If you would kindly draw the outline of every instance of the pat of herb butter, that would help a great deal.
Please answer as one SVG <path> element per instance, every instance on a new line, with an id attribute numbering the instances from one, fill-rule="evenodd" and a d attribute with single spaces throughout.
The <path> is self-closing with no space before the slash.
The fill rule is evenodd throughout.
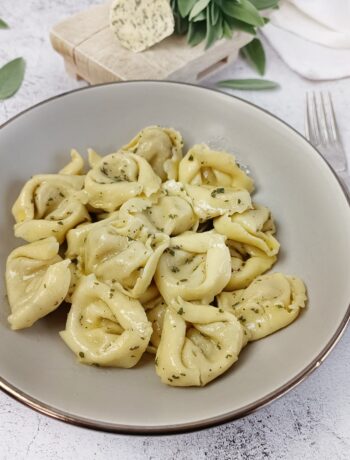
<path id="1" fill-rule="evenodd" d="M 116 0 L 111 4 L 110 15 L 110 25 L 122 46 L 135 52 L 140 52 L 154 45 L 170 35 L 174 33 L 174 16 L 170 5 L 169 0 Z"/>

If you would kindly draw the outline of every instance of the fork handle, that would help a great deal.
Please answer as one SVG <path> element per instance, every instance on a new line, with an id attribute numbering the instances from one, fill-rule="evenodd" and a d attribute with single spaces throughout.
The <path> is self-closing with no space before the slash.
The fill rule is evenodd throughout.
<path id="1" fill-rule="evenodd" d="M 346 172 L 342 172 L 338 173 L 338 176 L 340 180 L 346 189 L 349 194 L 350 192 L 350 176 L 348 171 L 344 171 Z"/>

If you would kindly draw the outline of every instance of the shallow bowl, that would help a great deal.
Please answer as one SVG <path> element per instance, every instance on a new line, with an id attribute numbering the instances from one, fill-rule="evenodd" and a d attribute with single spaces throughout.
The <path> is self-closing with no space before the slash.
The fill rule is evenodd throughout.
<path id="1" fill-rule="evenodd" d="M 11 249 L 21 243 L 13 237 L 11 207 L 23 184 L 31 175 L 41 172 L 55 172 L 67 162 L 69 149 L 73 147 L 84 153 L 89 146 L 101 153 L 109 153 L 130 140 L 138 130 L 148 125 L 157 124 L 174 127 L 182 132 L 187 145 L 202 142 L 232 151 L 241 163 L 248 166 L 257 186 L 255 200 L 270 207 L 277 223 L 281 252 L 275 270 L 300 276 L 306 282 L 310 301 L 306 309 L 290 327 L 246 347 L 235 365 L 225 375 L 203 388 L 173 388 L 163 385 L 155 373 L 152 357 L 145 357 L 134 369 L 103 369 L 80 365 L 57 334 L 64 328 L 66 312 L 64 307 L 38 322 L 31 329 L 12 332 L 6 322 L 9 312 L 2 275 L 0 286 L 0 387 L 11 395 L 35 409 L 65 421 L 93 428 L 128 433 L 170 433 L 203 428 L 241 417 L 277 398 L 300 382 L 322 362 L 339 338 L 349 319 L 350 282 L 350 212 L 348 200 L 333 172 L 319 154 L 300 134 L 272 115 L 244 101 L 222 93 L 194 86 L 167 82 L 131 82 L 97 86 L 72 92 L 41 103 L 7 122 L 0 130 L 0 221 L 1 239 L 0 246 L 1 268 L 4 273 L 6 258 Z"/>

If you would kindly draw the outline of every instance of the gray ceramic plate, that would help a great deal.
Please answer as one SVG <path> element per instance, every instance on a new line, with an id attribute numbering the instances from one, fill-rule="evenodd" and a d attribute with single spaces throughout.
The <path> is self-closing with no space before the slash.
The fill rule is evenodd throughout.
<path id="1" fill-rule="evenodd" d="M 313 147 L 302 137 L 285 124 L 271 115 L 241 100 L 213 91 L 194 86 L 163 82 L 132 82 L 93 87 L 54 98 L 38 105 L 5 124 L 0 131 L 0 218 L 1 232 L 0 253 L 2 271 L 9 251 L 20 243 L 13 236 L 10 209 L 23 183 L 32 175 L 39 172 L 55 172 L 67 162 L 69 148 L 74 147 L 84 153 L 89 146 L 107 154 L 125 143 L 142 127 L 153 124 L 175 127 L 183 133 L 187 145 L 205 141 L 215 146 L 231 149 L 241 162 L 249 166 L 257 185 L 256 201 L 268 204 L 276 218 L 282 250 L 276 270 L 301 276 L 307 284 L 310 299 L 308 308 L 290 327 L 247 347 L 231 370 L 205 388 L 173 388 L 162 385 L 154 370 L 151 358 L 145 358 L 134 370 L 102 369 L 80 365 L 58 335 L 64 324 L 66 312 L 63 308 L 40 321 L 30 329 L 14 333 L 9 329 L 6 318 L 9 312 L 1 275 L 0 342 L 0 387 L 19 400 L 44 413 L 66 421 L 99 429 L 130 433 L 176 432 L 206 427 L 242 416 L 273 400 L 297 384 L 319 365 L 337 341 L 349 318 L 350 282 L 350 213 L 347 198 L 331 170 Z"/>

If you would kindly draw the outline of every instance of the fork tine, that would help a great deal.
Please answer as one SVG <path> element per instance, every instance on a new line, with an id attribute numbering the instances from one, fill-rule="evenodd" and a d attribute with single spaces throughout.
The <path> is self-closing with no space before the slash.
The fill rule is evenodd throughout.
<path id="1" fill-rule="evenodd" d="M 330 131 L 330 127 L 328 121 L 326 117 L 326 111 L 324 102 L 323 93 L 321 92 L 318 96 L 318 100 L 316 100 L 317 112 L 318 116 L 318 120 L 320 131 L 321 139 L 324 144 L 328 144 L 329 143 Z"/>
<path id="2" fill-rule="evenodd" d="M 318 121 L 317 114 L 315 96 L 314 92 L 308 92 L 306 96 L 306 133 L 308 138 L 312 144 L 317 145 L 320 143 L 320 134 Z"/>
<path id="3" fill-rule="evenodd" d="M 326 97 L 324 93 L 321 93 L 321 96 L 322 102 L 325 108 L 326 117 L 326 121 L 328 128 L 328 130 L 330 137 L 333 142 L 337 142 L 339 140 L 339 136 L 337 126 L 334 109 L 330 92 L 327 92 L 327 100 L 326 102 Z"/>

